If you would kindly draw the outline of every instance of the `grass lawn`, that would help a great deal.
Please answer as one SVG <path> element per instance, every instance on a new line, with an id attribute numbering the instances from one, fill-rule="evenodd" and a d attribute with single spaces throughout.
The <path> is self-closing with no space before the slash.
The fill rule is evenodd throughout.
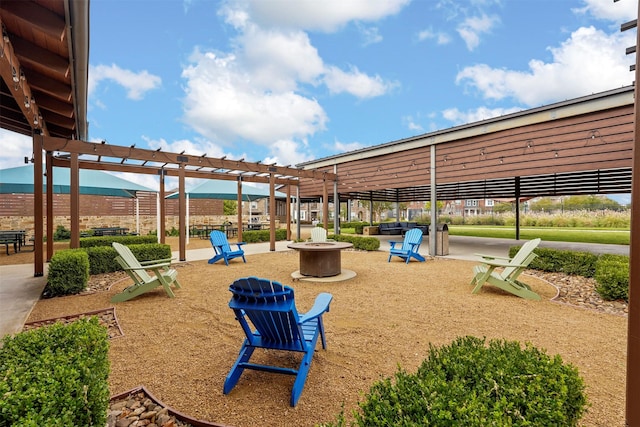
<path id="1" fill-rule="evenodd" d="M 520 238 L 526 240 L 539 237 L 543 240 L 550 241 L 576 242 L 629 245 L 630 237 L 630 231 L 627 229 L 604 229 L 600 228 L 596 229 L 549 227 L 551 228 L 535 227 L 520 227 Z M 502 238 L 513 238 L 515 235 L 515 227 L 483 226 L 449 225 L 448 230 L 450 235 Z"/>

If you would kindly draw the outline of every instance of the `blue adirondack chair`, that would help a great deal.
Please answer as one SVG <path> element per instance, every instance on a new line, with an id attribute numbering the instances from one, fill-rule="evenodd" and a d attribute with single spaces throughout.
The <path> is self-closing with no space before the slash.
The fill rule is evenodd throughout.
<path id="1" fill-rule="evenodd" d="M 229 288 L 233 295 L 229 303 L 246 336 L 238 356 L 224 382 L 223 393 L 227 394 L 234 388 L 245 368 L 275 373 L 296 375 L 291 395 L 290 406 L 296 405 L 304 386 L 319 336 L 321 337 L 322 347 L 326 350 L 326 343 L 322 315 L 329 310 L 332 295 L 328 293 L 321 293 L 316 297 L 314 305 L 307 313 L 298 314 L 295 305 L 293 289 L 278 282 L 256 277 L 248 277 L 235 280 Z M 256 348 L 283 350 L 302 353 L 302 359 L 297 370 L 279 366 L 250 363 L 250 358 Z"/>
<path id="2" fill-rule="evenodd" d="M 417 261 L 424 262 L 425 258 L 418 253 L 419 248 L 422 241 L 423 234 L 420 229 L 415 228 L 409 230 L 405 235 L 403 242 L 397 242 L 391 241 L 389 242 L 391 246 L 388 261 L 390 263 L 392 256 L 397 256 L 404 260 L 408 264 L 411 258 L 415 258 Z M 402 243 L 401 247 L 397 248 L 396 245 Z"/>
<path id="3" fill-rule="evenodd" d="M 228 261 L 241 256 L 243 260 L 246 263 L 244 252 L 240 247 L 246 243 L 244 242 L 237 242 L 237 250 L 232 250 L 224 233 L 220 231 L 215 230 L 210 233 L 210 241 L 215 253 L 214 257 L 208 260 L 209 265 L 223 259 L 226 265 L 229 265 Z"/>

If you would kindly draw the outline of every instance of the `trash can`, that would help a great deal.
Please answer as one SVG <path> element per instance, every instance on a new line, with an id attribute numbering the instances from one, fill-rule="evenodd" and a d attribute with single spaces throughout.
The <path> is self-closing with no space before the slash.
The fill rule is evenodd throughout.
<path id="1" fill-rule="evenodd" d="M 436 255 L 440 256 L 449 255 L 449 241 L 448 228 L 447 224 L 437 224 L 436 237 Z"/>

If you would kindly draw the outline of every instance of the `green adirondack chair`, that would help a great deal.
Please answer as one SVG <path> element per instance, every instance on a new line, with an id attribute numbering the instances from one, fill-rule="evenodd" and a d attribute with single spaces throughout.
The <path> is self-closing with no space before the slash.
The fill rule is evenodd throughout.
<path id="1" fill-rule="evenodd" d="M 537 255 L 532 252 L 539 244 L 542 239 L 538 238 L 526 242 L 512 259 L 486 255 L 476 254 L 483 258 L 480 265 L 474 266 L 474 277 L 471 282 L 473 288 L 472 293 L 477 294 L 485 283 L 492 285 L 523 298 L 533 300 L 541 300 L 540 296 L 531 290 L 528 285 L 517 280 L 519 276 L 528 266 Z"/>
<path id="2" fill-rule="evenodd" d="M 314 227 L 311 231 L 311 239 L 310 237 L 311 242 L 321 243 L 324 242 L 334 242 L 335 240 L 327 238 L 327 230 L 321 227 Z"/>
<path id="3" fill-rule="evenodd" d="M 111 298 L 111 302 L 121 302 L 129 300 L 158 287 L 162 286 L 169 297 L 173 298 L 175 296 L 170 285 L 174 285 L 177 289 L 181 287 L 177 279 L 177 270 L 169 268 L 172 260 L 170 259 L 157 260 L 144 262 L 139 262 L 128 247 L 114 241 L 112 245 L 118 254 L 116 260 L 133 281 L 134 283 L 126 288 L 120 293 L 115 295 Z M 155 275 L 150 275 L 147 270 L 151 270 Z"/>

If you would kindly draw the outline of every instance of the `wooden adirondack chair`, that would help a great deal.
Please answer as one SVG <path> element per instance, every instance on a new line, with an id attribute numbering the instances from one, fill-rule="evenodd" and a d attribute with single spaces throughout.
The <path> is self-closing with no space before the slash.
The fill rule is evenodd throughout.
<path id="1" fill-rule="evenodd" d="M 169 268 L 172 260 L 167 259 L 144 262 L 139 262 L 128 247 L 114 241 L 112 245 L 118 254 L 116 260 L 133 281 L 133 284 L 111 298 L 111 302 L 122 302 L 136 297 L 157 287 L 162 286 L 169 297 L 173 298 L 175 296 L 171 288 L 172 284 L 178 289 L 181 287 L 177 279 L 177 270 Z M 147 270 L 153 271 L 154 276 L 150 275 Z"/>
<path id="2" fill-rule="evenodd" d="M 232 297 L 229 303 L 246 336 L 237 358 L 224 382 L 223 393 L 228 394 L 234 388 L 245 368 L 275 373 L 295 375 L 290 401 L 291 407 L 296 405 L 305 384 L 319 335 L 321 337 L 322 347 L 326 350 L 326 343 L 322 315 L 329 310 L 332 295 L 328 293 L 321 293 L 316 297 L 314 305 L 307 313 L 299 314 L 296 309 L 293 289 L 271 280 L 254 277 L 237 279 L 230 287 Z M 302 353 L 302 359 L 297 369 L 271 365 L 250 363 L 250 358 L 256 348 L 283 350 Z"/>
<path id="3" fill-rule="evenodd" d="M 240 247 L 246 243 L 244 242 L 237 242 L 237 250 L 232 250 L 225 234 L 220 231 L 215 230 L 210 233 L 210 241 L 215 253 L 214 257 L 208 260 L 209 265 L 223 259 L 226 265 L 229 265 L 228 261 L 241 256 L 243 260 L 246 263 L 244 252 Z"/>
<path id="4" fill-rule="evenodd" d="M 388 261 L 390 263 L 392 256 L 397 256 L 404 260 L 407 265 L 412 257 L 421 262 L 425 261 L 424 257 L 418 253 L 418 251 L 422 241 L 423 234 L 420 229 L 415 228 L 409 230 L 405 235 L 403 242 L 399 242 L 391 241 L 389 242 L 391 246 Z M 402 243 L 402 246 L 398 248 L 394 245 Z"/>
<path id="5" fill-rule="evenodd" d="M 532 251 L 540 244 L 542 239 L 538 238 L 526 242 L 512 259 L 478 254 L 483 258 L 480 265 L 474 266 L 474 277 L 470 283 L 474 288 L 471 293 L 478 293 L 484 284 L 488 283 L 513 294 L 526 299 L 537 300 L 541 299 L 539 295 L 532 291 L 528 285 L 517 280 L 519 276 L 528 266 L 537 255 Z"/>

